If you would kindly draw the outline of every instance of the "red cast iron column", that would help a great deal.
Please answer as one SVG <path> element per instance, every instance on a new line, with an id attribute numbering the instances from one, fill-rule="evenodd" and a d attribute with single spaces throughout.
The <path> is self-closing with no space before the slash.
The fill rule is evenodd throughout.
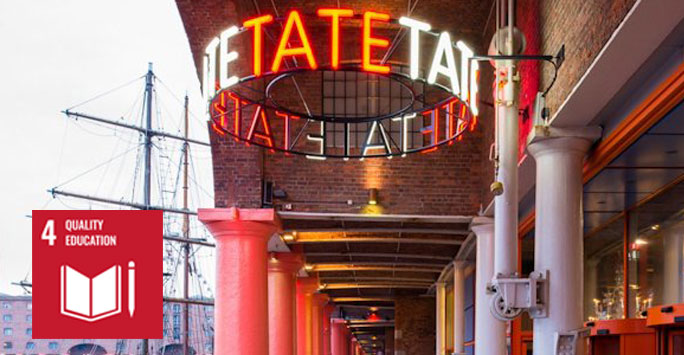
<path id="1" fill-rule="evenodd" d="M 301 254 L 297 253 L 272 253 L 268 263 L 268 301 L 269 323 L 269 344 L 270 354 L 294 355 L 296 352 L 296 332 L 295 295 L 296 273 L 303 265 L 303 258 Z"/>
<path id="2" fill-rule="evenodd" d="M 349 347 L 350 341 L 346 324 L 345 320 L 337 318 L 332 320 L 331 325 L 331 355 L 349 355 Z"/>
<path id="3" fill-rule="evenodd" d="M 215 334 L 214 350 L 216 354 L 233 354 L 268 355 L 268 315 L 267 282 L 267 241 L 278 229 L 277 215 L 273 209 L 255 209 L 217 208 L 215 209 L 199 209 L 198 215 L 201 222 L 205 224 L 216 240 L 216 261 Z"/>
<path id="4" fill-rule="evenodd" d="M 298 278 L 296 288 L 297 296 L 296 300 L 297 318 L 297 355 L 318 355 L 314 350 L 314 326 L 316 318 L 314 315 L 314 305 L 313 294 L 317 291 L 319 286 L 317 277 Z"/>

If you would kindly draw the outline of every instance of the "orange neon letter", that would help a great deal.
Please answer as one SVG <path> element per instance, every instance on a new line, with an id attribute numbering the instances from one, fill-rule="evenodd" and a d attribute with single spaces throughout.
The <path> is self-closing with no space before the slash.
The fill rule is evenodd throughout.
<path id="1" fill-rule="evenodd" d="M 390 67 L 386 65 L 379 65 L 371 64 L 371 47 L 380 47 L 384 48 L 389 46 L 389 42 L 388 39 L 371 37 L 371 21 L 374 20 L 388 22 L 390 18 L 388 14 L 372 12 L 369 11 L 364 13 L 363 24 L 362 62 L 362 67 L 365 71 L 381 73 L 385 74 L 390 72 Z"/>
<path id="2" fill-rule="evenodd" d="M 316 69 L 317 65 L 305 30 L 299 13 L 296 11 L 291 11 L 288 16 L 279 44 L 271 69 L 274 73 L 279 71 L 283 56 L 306 55 L 309 65 L 311 69 Z M 287 48 L 293 25 L 295 25 L 302 43 L 302 47 Z"/>
<path id="3" fill-rule="evenodd" d="M 262 74 L 262 25 L 269 23 L 273 21 L 273 17 L 270 15 L 266 15 L 254 18 L 245 21 L 243 24 L 244 27 L 249 28 L 254 27 L 253 42 L 253 74 L 258 77 Z"/>
<path id="4" fill-rule="evenodd" d="M 331 65 L 333 69 L 338 69 L 340 60 L 339 49 L 339 29 L 340 17 L 353 17 L 353 10 L 349 9 L 329 8 L 322 8 L 317 11 L 318 17 L 331 17 Z"/>

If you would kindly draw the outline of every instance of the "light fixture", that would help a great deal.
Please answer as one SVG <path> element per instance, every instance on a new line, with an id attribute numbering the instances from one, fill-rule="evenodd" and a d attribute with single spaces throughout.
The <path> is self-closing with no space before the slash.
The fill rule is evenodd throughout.
<path id="1" fill-rule="evenodd" d="M 660 230 L 660 225 L 658 224 L 654 224 L 656 225 L 652 225 L 651 228 L 653 231 L 657 231 Z"/>
<path id="2" fill-rule="evenodd" d="M 636 245 L 647 245 L 648 243 L 649 242 L 643 239 L 636 239 L 635 242 Z"/>
<path id="3" fill-rule="evenodd" d="M 378 189 L 376 188 L 371 188 L 369 191 L 369 197 L 368 204 L 371 205 L 377 205 L 378 203 Z"/>
<path id="4" fill-rule="evenodd" d="M 306 264 L 304 267 L 306 271 L 312 271 L 314 269 L 314 265 L 310 264 Z"/>
<path id="5" fill-rule="evenodd" d="M 296 231 L 292 231 L 291 233 L 286 233 L 282 235 L 283 240 L 287 242 L 291 242 L 295 240 L 296 238 Z"/>

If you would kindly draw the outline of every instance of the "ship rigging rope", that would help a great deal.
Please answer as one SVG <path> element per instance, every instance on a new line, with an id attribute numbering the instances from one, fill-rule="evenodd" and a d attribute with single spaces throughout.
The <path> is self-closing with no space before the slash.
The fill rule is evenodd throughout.
<path id="1" fill-rule="evenodd" d="M 119 158 L 132 151 L 133 150 L 138 148 L 138 145 L 135 146 L 99 164 L 94 167 L 87 170 L 61 183 L 56 185 L 55 188 L 61 187 L 62 186 L 75 180 L 76 179 L 81 177 L 101 167 L 106 164 L 110 163 L 115 160 Z"/>
<path id="2" fill-rule="evenodd" d="M 108 90 L 93 97 L 89 99 L 72 106 L 66 109 L 66 111 L 72 110 L 72 109 L 90 102 L 95 100 L 127 86 L 145 77 L 145 75 L 143 75 L 125 83 L 118 86 L 112 89 Z"/>

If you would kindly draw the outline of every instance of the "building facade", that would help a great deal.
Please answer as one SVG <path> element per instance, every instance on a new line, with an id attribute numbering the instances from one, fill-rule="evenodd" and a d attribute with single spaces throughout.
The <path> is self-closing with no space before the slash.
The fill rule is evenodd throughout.
<path id="1" fill-rule="evenodd" d="M 486 54 L 498 25 L 511 20 L 526 38 L 523 56 L 549 55 L 553 64 L 523 58 L 511 69 L 520 86 L 517 97 L 515 179 L 495 170 L 503 155 L 491 145 L 512 139 L 495 136 L 496 127 L 511 124 L 497 111 L 504 100 L 489 91 L 509 84 L 486 61 L 480 62 L 478 119 L 459 140 L 422 154 L 366 159 L 326 159 L 276 152 L 234 139 L 216 126 L 229 123 L 252 138 L 261 120 L 257 111 L 230 109 L 230 101 L 209 108 L 216 206 L 198 214 L 217 240 L 216 352 L 266 354 L 434 354 L 551 354 L 554 336 L 573 336 L 586 322 L 639 319 L 649 307 L 683 302 L 682 281 L 684 254 L 681 229 L 682 139 L 684 5 L 675 1 L 433 1 L 407 2 L 400 1 L 327 3 L 292 1 L 176 1 L 203 85 L 214 87 L 214 80 L 206 81 L 206 63 L 211 63 L 211 43 L 234 24 L 244 32 L 229 44 L 240 55 L 228 65 L 238 77 L 256 76 L 253 36 L 263 32 L 263 67 L 270 67 L 292 12 L 304 13 L 304 27 L 316 58 L 330 58 L 330 23 L 315 16 L 320 8 L 346 8 L 357 16 L 341 22 L 343 58 L 351 63 L 365 55 L 358 41 L 367 12 L 419 19 L 464 41 L 477 54 Z M 392 107 L 395 97 L 382 75 L 340 73 L 321 64 L 322 69 L 296 74 L 281 91 L 266 93 L 269 78 L 238 85 L 233 93 L 245 95 L 250 90 L 264 94 L 263 101 L 332 116 L 382 114 L 383 103 Z M 487 284 L 501 271 L 504 277 L 544 276 L 548 294 L 542 299 L 544 315 L 532 318 L 526 313 L 503 323 L 491 314 Z M 340 123 L 293 121 L 291 129 L 328 154 L 343 149 L 349 136 L 351 153 L 364 150 L 368 130 L 347 135 Z M 390 21 L 372 30 L 375 36 L 385 36 L 392 50 L 373 52 L 379 63 L 407 64 L 411 48 L 407 40 L 401 41 L 400 23 Z M 434 118 L 442 109 L 417 121 L 409 136 L 421 141 L 437 134 Z M 514 227 L 502 231 L 497 207 L 513 190 Z M 427 72 L 435 44 L 427 40 L 421 59 Z M 494 195 L 489 186 L 501 180 L 515 185 L 503 185 L 503 195 Z M 285 132 L 284 122 L 271 120 L 271 132 Z M 633 349 L 657 349 L 654 337 Z M 260 130 L 261 145 L 269 145 L 270 130 Z M 290 55 L 306 64 L 305 52 Z M 304 46 L 301 33 L 290 46 Z M 255 18 L 269 23 L 254 29 Z M 511 259 L 515 270 L 504 270 Z M 574 346 L 584 348 L 585 338 Z M 298 66 L 293 58 L 284 61 Z"/>
<path id="2" fill-rule="evenodd" d="M 2 354 L 66 354 L 71 355 L 122 354 L 142 354 L 140 340 L 130 339 L 32 339 L 32 299 L 30 295 L 22 296 L 0 295 L 0 305 L 2 313 Z M 182 313 L 183 305 L 176 303 L 164 303 L 164 339 L 156 339 L 150 340 L 150 354 L 176 355 L 183 354 L 182 338 L 186 328 Z M 191 306 L 189 313 L 189 330 L 190 354 L 213 354 L 213 310 L 211 306 Z"/>

